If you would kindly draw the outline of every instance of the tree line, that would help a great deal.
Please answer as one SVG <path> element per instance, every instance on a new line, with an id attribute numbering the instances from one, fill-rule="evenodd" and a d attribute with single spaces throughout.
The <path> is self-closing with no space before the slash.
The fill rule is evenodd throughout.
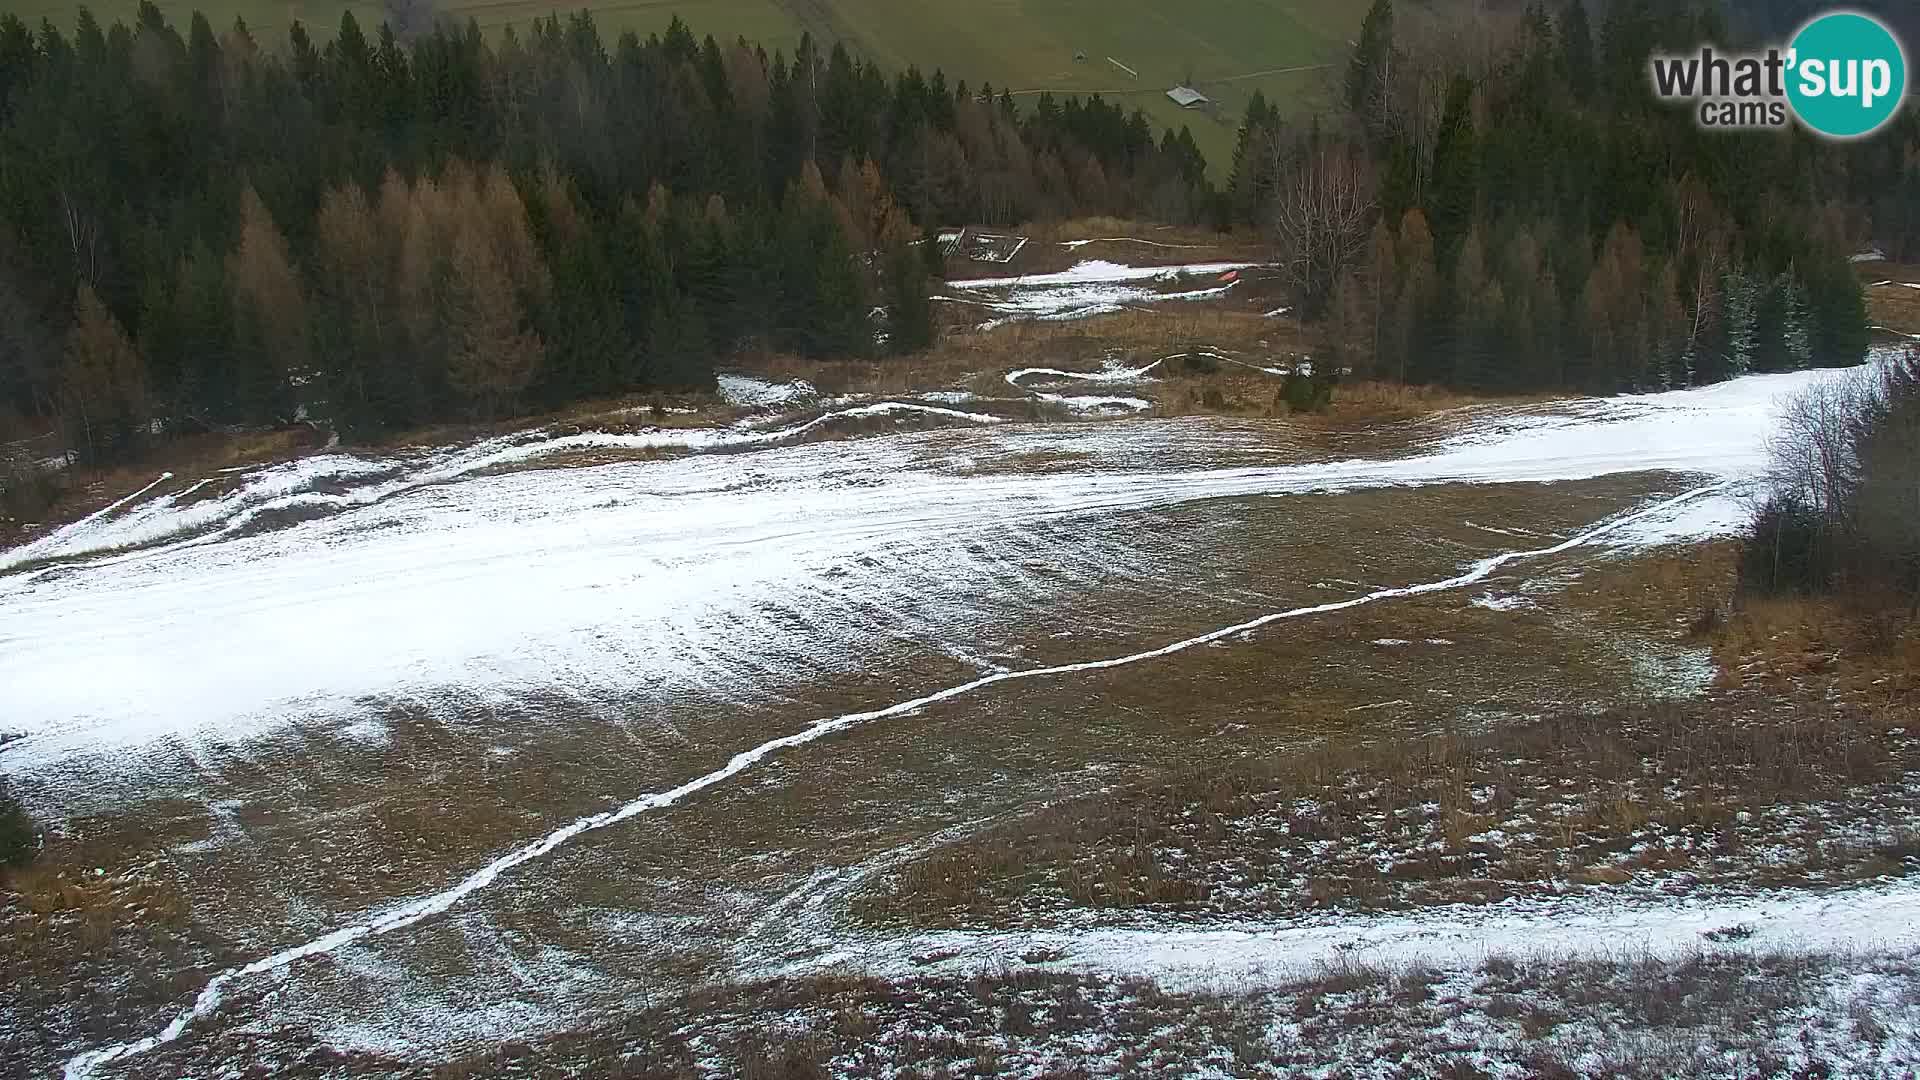
<path id="1" fill-rule="evenodd" d="M 1348 366 L 1386 377 L 1488 392 L 1575 388 L 1609 393 L 1688 386 L 1752 372 L 1859 363 L 1870 341 L 1863 296 L 1848 257 L 1870 241 L 1896 259 L 1920 260 L 1920 114 L 1906 109 L 1894 128 L 1854 144 L 1832 144 L 1797 131 L 1703 131 L 1686 110 L 1658 104 L 1648 89 L 1647 58 L 1655 49 L 1697 49 L 1702 42 L 1743 43 L 1720 18 L 1718 4 L 1615 0 L 1597 27 L 1581 0 L 1532 3 L 1511 17 L 1451 37 L 1401 25 L 1391 0 L 1376 0 L 1363 24 L 1342 83 L 1342 115 L 1292 125 L 1261 98 L 1248 110 L 1224 197 L 1233 219 L 1270 232 L 1280 266 L 1303 292 L 1305 312 L 1321 326 L 1322 348 Z"/>
<path id="2" fill-rule="evenodd" d="M 281 44 L 259 43 L 240 20 L 220 33 L 197 12 L 183 35 L 146 1 L 131 24 L 102 25 L 83 7 L 72 31 L 0 15 L 0 414 L 61 419 L 73 446 L 88 460 L 119 460 L 166 434 L 292 420 L 302 401 L 325 401 L 329 418 L 351 433 L 510 413 L 636 389 L 710 386 L 715 359 L 749 347 L 826 357 L 914 351 L 931 342 L 929 230 L 935 222 L 1005 223 L 1091 214 L 1203 220 L 1217 201 L 1189 132 L 1154 134 L 1144 115 L 1099 99 L 1041 97 L 1033 110 L 1017 110 L 1010 94 L 911 69 L 891 76 L 837 46 L 824 54 L 806 37 L 792 55 L 696 37 L 676 18 L 664 34 L 604 41 L 589 12 L 549 17 L 495 39 L 446 21 L 406 39 L 390 24 L 368 35 L 349 11 L 324 45 L 296 21 Z"/>

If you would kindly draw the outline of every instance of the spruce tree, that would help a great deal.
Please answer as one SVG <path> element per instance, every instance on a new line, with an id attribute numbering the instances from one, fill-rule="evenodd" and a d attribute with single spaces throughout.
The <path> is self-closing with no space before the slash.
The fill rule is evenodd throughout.
<path id="1" fill-rule="evenodd" d="M 1228 196 L 1234 221 L 1245 226 L 1260 222 L 1274 189 L 1275 153 L 1279 124 L 1278 111 L 1268 103 L 1262 92 L 1255 90 L 1238 133 L 1228 185 Z"/>
<path id="2" fill-rule="evenodd" d="M 1346 73 L 1346 98 L 1349 108 L 1371 130 L 1378 130 L 1389 106 L 1386 81 L 1390 78 L 1394 47 L 1393 13 L 1392 0 L 1375 0 L 1362 23 L 1360 35 Z"/>
<path id="3" fill-rule="evenodd" d="M 923 260 L 905 243 L 897 243 L 888 251 L 886 259 L 887 349 L 890 354 L 901 355 L 921 351 L 932 345 L 935 333 L 934 314 Z"/>
<path id="4" fill-rule="evenodd" d="M 1797 274 L 1790 271 L 1784 275 L 1780 284 L 1780 292 L 1784 299 L 1784 321 L 1782 331 L 1783 350 L 1789 370 L 1803 370 L 1812 365 L 1814 357 L 1814 330 L 1807 289 Z"/>
<path id="5" fill-rule="evenodd" d="M 1435 238 L 1443 262 L 1450 264 L 1458 244 L 1470 227 L 1475 213 L 1478 179 L 1478 151 L 1471 109 L 1474 90 L 1471 80 L 1463 75 L 1454 77 L 1450 85 L 1434 155 L 1429 201 Z"/>
<path id="6" fill-rule="evenodd" d="M 1591 23 L 1583 0 L 1570 0 L 1560 24 L 1560 50 L 1564 75 L 1568 86 L 1578 102 L 1591 98 L 1595 88 L 1595 59 Z"/>
<path id="7" fill-rule="evenodd" d="M 1724 365 L 1728 377 L 1740 377 L 1754 371 L 1757 329 L 1757 309 L 1762 293 L 1761 287 L 1745 269 L 1737 268 L 1728 272 L 1723 283 L 1725 310 L 1725 341 Z"/>

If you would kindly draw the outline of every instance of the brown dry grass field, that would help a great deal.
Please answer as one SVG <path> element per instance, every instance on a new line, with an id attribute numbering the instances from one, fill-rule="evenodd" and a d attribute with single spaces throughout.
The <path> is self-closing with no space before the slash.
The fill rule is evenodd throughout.
<path id="1" fill-rule="evenodd" d="M 1720 615 L 1732 592 L 1732 544 L 1659 554 L 1585 575 L 1559 598 L 1599 627 L 1668 627 L 1672 637 L 1709 646 L 1719 663 L 1716 688 L 1698 700 L 1623 705 L 1598 713 L 1566 713 L 1478 730 L 1451 727 L 1430 735 L 1339 731 L 1311 748 L 1193 769 L 1022 815 L 907 864 L 855 901 L 853 911 L 871 921 L 917 925 L 1044 925 L 1075 909 L 1284 916 L 1318 908 L 1370 911 L 1565 893 L 1569 888 L 1678 880 L 1689 886 L 1820 885 L 1901 873 L 1920 863 L 1920 829 L 1911 827 L 1920 750 L 1920 629 L 1902 621 L 1891 633 L 1829 603 L 1770 600 Z"/>
<path id="2" fill-rule="evenodd" d="M 1920 266 L 1885 262 L 1857 263 L 1856 271 L 1865 287 L 1870 323 L 1888 333 L 1880 335 L 1890 340 L 1912 340 L 1920 337 L 1920 288 L 1907 288 L 1909 284 L 1920 285 Z"/>

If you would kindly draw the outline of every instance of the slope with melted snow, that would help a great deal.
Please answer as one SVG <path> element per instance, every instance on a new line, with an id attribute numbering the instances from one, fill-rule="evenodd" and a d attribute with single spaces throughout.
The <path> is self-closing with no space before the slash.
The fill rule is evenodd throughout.
<path id="1" fill-rule="evenodd" d="M 68 1060 L 63 1074 L 69 1080 L 84 1080 L 105 1065 L 138 1057 L 177 1039 L 221 1009 L 229 986 L 260 976 L 292 973 L 301 962 L 336 952 L 360 940 L 402 931 L 449 911 L 474 894 L 494 887 L 505 873 L 546 856 L 583 835 L 622 824 L 641 815 L 667 810 L 685 799 L 731 780 L 775 755 L 860 726 L 903 716 L 1007 682 L 1061 677 L 1140 664 L 1245 634 L 1280 622 L 1343 611 L 1383 601 L 1463 588 L 1482 581 L 1508 563 L 1558 554 L 1597 542 L 1635 520 L 1664 515 L 1714 490 L 1705 487 L 1595 527 L 1551 547 L 1506 553 L 1486 558 L 1454 577 L 1397 588 L 1382 589 L 1346 600 L 1279 611 L 1145 651 L 1071 664 L 1000 672 L 877 709 L 822 718 L 807 727 L 737 753 L 724 766 L 666 791 L 639 795 L 618 808 L 577 819 L 488 863 L 448 888 L 274 954 L 215 974 L 188 1006 L 157 1032 L 132 1041 L 88 1049 Z"/>
<path id="2" fill-rule="evenodd" d="M 483 444 L 396 474 L 393 462 L 368 463 L 369 483 L 317 498 L 334 511 L 266 532 L 239 527 L 272 503 L 248 486 L 212 505 L 129 507 L 88 527 L 164 535 L 192 517 L 193 539 L 0 579 L 0 685 L 7 686 L 6 728 L 25 737 L 0 750 L 0 768 L 15 772 L 47 766 L 74 752 L 114 752 L 213 731 L 228 740 L 302 719 L 347 716 L 365 697 L 404 693 L 429 698 L 452 686 L 480 694 L 562 686 L 586 693 L 636 686 L 704 686 L 745 671 L 775 644 L 791 644 L 796 620 L 825 634 L 862 604 L 911 600 L 902 583 L 943 583 L 955 600 L 1023 584 L 1001 579 L 1010 565 L 1073 557 L 1035 537 L 1035 526 L 1217 499 L 1444 483 L 1549 482 L 1659 469 L 1736 480 L 1758 473 L 1775 399 L 1826 374 L 1755 377 L 1701 391 L 1577 402 L 1556 415 L 1480 413 L 1474 427 L 1419 456 L 1260 467 L 1165 469 L 1139 449 L 1197 430 L 1179 420 L 1100 425 L 1076 435 L 1090 461 L 1043 475 L 949 473 L 925 454 L 931 441 L 993 451 L 1022 438 L 1017 425 L 783 447 L 756 452 L 541 471 L 475 472 L 476 462 L 525 457 L 529 448 Z M 1694 506 L 1658 535 L 1675 536 L 1727 516 Z M 1126 558 L 1127 532 L 1113 528 L 1095 559 Z M 332 457 L 287 467 L 353 473 L 355 460 Z M 271 491 L 286 478 L 269 469 L 254 484 Z M 766 617 L 767 604 L 784 605 L 784 619 Z M 995 556 L 1026 543 L 1019 559 Z"/>

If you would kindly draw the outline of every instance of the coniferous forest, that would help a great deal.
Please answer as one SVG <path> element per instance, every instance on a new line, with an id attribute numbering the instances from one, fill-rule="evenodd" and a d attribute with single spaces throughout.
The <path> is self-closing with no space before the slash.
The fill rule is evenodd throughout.
<path id="1" fill-rule="evenodd" d="M 1906 108 L 1891 128 L 1853 144 L 1830 143 L 1800 131 L 1703 132 L 1688 109 L 1662 105 L 1650 94 L 1646 60 L 1651 52 L 1697 50 L 1704 41 L 1738 47 L 1763 40 L 1729 22 L 1719 3 L 1614 0 L 1597 19 L 1581 0 L 1530 3 L 1494 35 L 1437 36 L 1396 19 L 1393 0 L 1375 0 L 1344 73 L 1342 116 L 1286 122 L 1282 110 L 1258 99 L 1247 114 L 1225 199 L 1232 220 L 1273 229 L 1280 262 L 1303 291 L 1309 317 L 1323 319 L 1324 347 L 1379 376 L 1495 393 L 1565 388 L 1602 392 L 1661 390 L 1756 372 L 1859 363 L 1870 341 L 1863 296 L 1849 257 L 1874 244 L 1895 260 L 1920 261 L 1920 114 Z"/>
<path id="2" fill-rule="evenodd" d="M 1210 205 L 1204 161 L 1186 133 L 1154 136 L 1144 116 L 1095 99 L 1042 100 L 1023 116 L 1005 94 L 913 70 L 890 75 L 836 47 L 824 55 L 805 39 L 792 57 L 694 35 L 677 19 L 663 37 L 602 39 L 589 12 L 548 18 L 496 40 L 450 24 L 403 43 L 387 25 L 368 33 L 349 12 L 324 45 L 297 23 L 283 42 L 257 41 L 242 23 L 217 30 L 201 15 L 180 29 L 144 2 L 133 25 L 102 26 L 82 7 L 72 31 L 0 17 L 0 404 L 19 415 L 61 417 L 70 443 L 85 460 L 120 460 L 165 434 L 289 420 L 299 395 L 326 400 L 332 421 L 357 435 L 442 420 L 492 417 L 637 389 L 711 386 L 714 359 L 749 344 L 819 358 L 923 348 L 932 335 L 922 231 L 936 221 L 1016 221 L 1092 213 L 1197 220 Z"/>
<path id="3" fill-rule="evenodd" d="M 585 11 L 494 37 L 449 23 L 408 40 L 346 17 L 323 41 L 296 23 L 282 42 L 194 17 L 183 30 L 145 2 L 132 25 L 103 26 L 83 7 L 70 29 L 0 17 L 0 415 L 58 424 L 82 461 L 120 461 L 173 434 L 289 422 L 302 401 L 325 401 L 328 420 L 351 435 L 553 408 L 586 397 L 710 385 L 715 362 L 749 347 L 820 358 L 914 352 L 935 337 L 927 287 L 937 226 L 1106 215 L 1252 231 L 1267 239 L 1330 363 L 1317 369 L 1487 392 L 1658 390 L 1758 371 L 1859 362 L 1870 334 L 1849 254 L 1872 242 L 1897 259 L 1920 260 L 1920 120 L 1910 108 L 1891 131 L 1845 146 L 1795 132 L 1711 133 L 1647 93 L 1647 53 L 1743 39 L 1716 4 L 1616 0 L 1594 16 L 1581 1 L 1534 3 L 1493 31 L 1446 39 L 1396 20 L 1392 0 L 1375 0 L 1326 109 L 1254 99 L 1219 192 L 1193 139 L 1101 99 L 1029 99 L 911 69 L 896 73 L 805 39 L 791 58 L 742 40 L 699 39 L 677 19 L 663 36 L 605 41 Z"/>

